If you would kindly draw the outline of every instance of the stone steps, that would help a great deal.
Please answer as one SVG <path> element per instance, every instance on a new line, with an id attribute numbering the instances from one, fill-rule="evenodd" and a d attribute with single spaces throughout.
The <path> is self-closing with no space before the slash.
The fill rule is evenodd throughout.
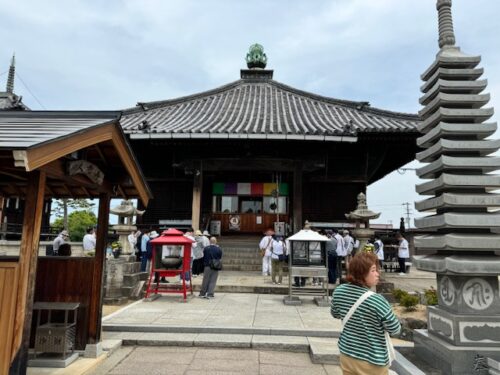
<path id="1" fill-rule="evenodd" d="M 120 342 L 126 346 L 168 346 L 197 347 L 238 348 L 249 348 L 261 350 L 273 350 L 293 352 L 309 352 L 313 363 L 326 364 L 339 364 L 339 352 L 337 344 L 337 338 L 329 337 L 319 337 L 280 335 L 259 334 L 237 333 L 200 333 L 178 332 L 104 332 L 103 337 L 106 341 L 116 343 Z"/>

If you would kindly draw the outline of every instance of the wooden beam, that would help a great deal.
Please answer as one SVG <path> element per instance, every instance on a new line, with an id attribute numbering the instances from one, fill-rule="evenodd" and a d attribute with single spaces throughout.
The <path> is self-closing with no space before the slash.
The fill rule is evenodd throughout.
<path id="1" fill-rule="evenodd" d="M 117 152 L 134 185 L 139 197 L 143 201 L 144 207 L 148 205 L 149 200 L 152 196 L 136 160 L 127 142 L 119 124 L 117 124 L 117 127 L 113 128 L 113 142 Z"/>
<path id="2" fill-rule="evenodd" d="M 96 184 L 83 175 L 79 175 L 69 176 L 66 171 L 64 161 L 60 160 L 56 160 L 47 164 L 39 169 L 45 171 L 48 177 L 62 181 L 73 185 L 77 183 L 79 187 L 83 186 L 89 189 L 93 189 L 98 191 L 107 192 L 111 194 L 113 189 L 111 184 L 109 181 L 105 181 L 100 185 Z"/>
<path id="3" fill-rule="evenodd" d="M 88 344 L 97 344 L 101 339 L 102 302 L 102 298 L 104 270 L 106 258 L 106 251 L 109 216 L 110 195 L 102 192 L 99 196 L 99 204 L 97 229 L 96 238 L 96 250 L 94 260 L 93 281 L 91 286 L 92 290 L 92 294 L 89 309 Z"/>
<path id="4" fill-rule="evenodd" d="M 118 192 L 124 199 L 128 199 L 128 196 L 127 195 L 121 186 L 122 185 L 117 184 L 117 186 L 116 184 Z"/>
<path id="5" fill-rule="evenodd" d="M 303 224 L 302 209 L 303 204 L 302 189 L 303 180 L 302 175 L 303 174 L 302 167 L 302 162 L 298 161 L 295 164 L 293 179 L 293 229 L 295 233 L 302 229 Z"/>
<path id="6" fill-rule="evenodd" d="M 83 132 L 51 142 L 42 144 L 36 147 L 26 150 L 25 161 L 25 167 L 27 171 L 37 169 L 56 160 L 74 152 L 94 145 L 101 142 L 107 141 L 112 139 L 115 126 L 119 126 L 114 120 L 104 125 L 94 127 L 87 129 Z"/>
<path id="7" fill-rule="evenodd" d="M 192 226 L 194 230 L 200 229 L 199 225 L 200 225 L 201 200 L 203 180 L 202 175 L 201 166 L 200 169 L 197 169 L 194 174 L 193 185 L 192 208 Z"/>
<path id="8" fill-rule="evenodd" d="M 20 248 L 19 261 L 19 275 L 18 294 L 14 324 L 13 328 L 14 336 L 10 370 L 10 374 L 25 374 L 28 360 L 28 354 L 34 294 L 34 285 L 36 277 L 36 272 L 41 225 L 44 206 L 44 201 L 46 177 L 44 172 L 35 171 L 28 174 L 28 184 L 25 202 L 24 215 Z"/>
<path id="9" fill-rule="evenodd" d="M 108 165 L 107 160 L 99 145 L 97 144 L 93 146 L 96 150 L 103 164 L 106 166 Z"/>

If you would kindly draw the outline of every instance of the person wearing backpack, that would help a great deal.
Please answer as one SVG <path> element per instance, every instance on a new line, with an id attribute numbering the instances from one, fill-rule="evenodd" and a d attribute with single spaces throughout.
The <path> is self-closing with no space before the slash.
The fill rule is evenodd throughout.
<path id="1" fill-rule="evenodd" d="M 328 259 L 328 282 L 331 284 L 335 284 L 337 279 L 337 255 L 336 251 L 337 247 L 337 239 L 333 236 L 333 232 L 330 230 L 325 233 L 329 239 L 325 245 L 326 250 Z"/>
<path id="2" fill-rule="evenodd" d="M 223 254 L 221 248 L 217 245 L 217 241 L 215 237 L 210 237 L 210 245 L 204 248 L 203 252 L 204 254 L 204 268 L 202 284 L 200 291 L 199 297 L 203 298 L 210 299 L 214 298 L 214 292 L 216 284 L 218 278 L 218 274 L 222 267 L 222 256 Z"/>

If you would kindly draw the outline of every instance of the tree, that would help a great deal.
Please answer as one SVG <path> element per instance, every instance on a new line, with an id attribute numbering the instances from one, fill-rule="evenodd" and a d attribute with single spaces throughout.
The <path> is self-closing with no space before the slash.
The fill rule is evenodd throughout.
<path id="1" fill-rule="evenodd" d="M 57 219 L 61 219 L 60 226 L 64 229 L 69 230 L 68 215 L 68 209 L 77 210 L 82 210 L 89 211 L 95 207 L 95 203 L 90 201 L 86 199 L 72 199 L 64 198 L 54 200 L 54 205 L 52 209 L 52 213 Z"/>
<path id="2" fill-rule="evenodd" d="M 97 218 L 93 211 L 87 210 L 89 211 L 75 211 L 71 212 L 68 216 L 68 225 L 67 229 L 70 235 L 70 240 L 77 242 L 82 241 L 84 235 L 85 235 L 87 228 L 94 227 L 97 223 Z M 52 226 L 57 227 L 63 227 L 63 218 L 57 218 L 52 224 Z"/>

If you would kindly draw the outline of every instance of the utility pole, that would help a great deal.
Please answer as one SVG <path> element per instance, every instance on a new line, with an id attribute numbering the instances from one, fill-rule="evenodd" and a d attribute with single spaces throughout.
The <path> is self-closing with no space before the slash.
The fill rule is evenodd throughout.
<path id="1" fill-rule="evenodd" d="M 405 208 L 406 220 L 408 230 L 409 229 L 411 228 L 410 221 L 410 214 L 412 214 L 412 212 L 410 210 L 410 203 L 408 202 L 406 202 L 402 204 Z"/>

